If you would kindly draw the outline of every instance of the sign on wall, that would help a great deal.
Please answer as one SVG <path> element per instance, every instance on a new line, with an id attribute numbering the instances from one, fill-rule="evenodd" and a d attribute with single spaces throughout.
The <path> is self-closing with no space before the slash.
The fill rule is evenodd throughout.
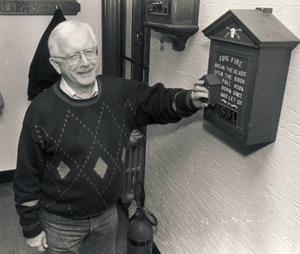
<path id="1" fill-rule="evenodd" d="M 61 0 L 51 1 L 36 0 L 28 1 L 19 1 L 21 0 L 12 1 L 0 0 L 0 15 L 53 15 L 56 8 L 60 8 L 65 15 L 76 15 L 80 10 L 80 4 L 75 0 L 71 0 L 65 1 Z"/>
<path id="2" fill-rule="evenodd" d="M 242 102 L 247 99 L 246 93 L 249 86 L 249 76 L 248 72 L 251 72 L 251 65 L 254 57 L 252 54 L 238 51 L 218 46 L 213 47 L 212 61 L 213 60 L 212 72 L 218 76 L 222 83 L 220 96 L 220 100 L 223 105 L 231 111 L 230 115 L 224 117 L 229 120 L 236 125 L 241 125 L 241 113 L 243 113 L 243 108 L 244 104 L 246 104 Z M 224 108 L 219 109 L 224 111 Z"/>

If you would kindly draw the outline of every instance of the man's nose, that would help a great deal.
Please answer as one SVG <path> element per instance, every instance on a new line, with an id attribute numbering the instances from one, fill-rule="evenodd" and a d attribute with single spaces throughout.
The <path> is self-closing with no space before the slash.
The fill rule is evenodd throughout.
<path id="1" fill-rule="evenodd" d="M 80 63 L 79 61 L 80 66 L 87 66 L 91 63 L 90 62 L 87 58 L 83 52 L 80 56 Z"/>

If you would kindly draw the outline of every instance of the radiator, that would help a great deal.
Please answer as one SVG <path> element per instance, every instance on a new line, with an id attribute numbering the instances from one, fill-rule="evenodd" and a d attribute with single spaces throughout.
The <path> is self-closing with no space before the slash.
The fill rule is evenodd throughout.
<path id="1" fill-rule="evenodd" d="M 135 130 L 131 135 L 129 144 L 127 148 L 125 157 L 124 168 L 122 178 L 122 192 L 121 197 L 122 203 L 130 203 L 134 198 L 134 184 L 137 182 L 142 182 L 144 185 L 145 165 L 145 136 L 139 131 Z"/>

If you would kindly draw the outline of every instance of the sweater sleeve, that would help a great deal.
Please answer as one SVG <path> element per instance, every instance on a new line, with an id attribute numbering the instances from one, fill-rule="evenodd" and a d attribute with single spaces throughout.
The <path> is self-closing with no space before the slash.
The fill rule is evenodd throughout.
<path id="1" fill-rule="evenodd" d="M 15 202 L 17 211 L 20 217 L 20 224 L 23 228 L 23 235 L 27 238 L 32 238 L 41 233 L 42 227 L 39 215 L 39 204 L 41 180 L 41 173 L 43 169 L 43 154 L 42 147 L 32 139 L 32 131 L 27 125 L 23 125 L 19 141 L 17 163 L 13 186 L 15 194 Z"/>
<path id="2" fill-rule="evenodd" d="M 158 83 L 153 86 L 149 86 L 144 83 L 139 83 L 137 90 L 137 102 L 136 106 L 137 110 L 135 119 L 136 127 L 140 127 L 145 125 L 154 124 L 160 124 L 175 123 L 179 121 L 184 117 L 190 116 L 196 112 L 196 110 L 190 106 L 190 101 L 189 90 L 177 89 L 169 88 L 165 88 L 162 83 Z"/>
<path id="3" fill-rule="evenodd" d="M 176 112 L 182 116 L 183 117 L 188 117 L 190 116 L 199 110 L 199 109 L 194 106 L 191 96 L 192 90 L 185 90 L 178 92 L 176 95 L 174 102 L 176 110 Z"/>

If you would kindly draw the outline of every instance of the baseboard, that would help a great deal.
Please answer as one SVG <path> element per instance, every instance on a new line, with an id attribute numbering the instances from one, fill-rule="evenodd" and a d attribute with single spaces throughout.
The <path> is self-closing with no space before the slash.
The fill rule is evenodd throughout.
<path id="1" fill-rule="evenodd" d="M 4 171 L 0 171 L 0 184 L 10 183 L 13 182 L 15 170 L 8 170 Z"/>

